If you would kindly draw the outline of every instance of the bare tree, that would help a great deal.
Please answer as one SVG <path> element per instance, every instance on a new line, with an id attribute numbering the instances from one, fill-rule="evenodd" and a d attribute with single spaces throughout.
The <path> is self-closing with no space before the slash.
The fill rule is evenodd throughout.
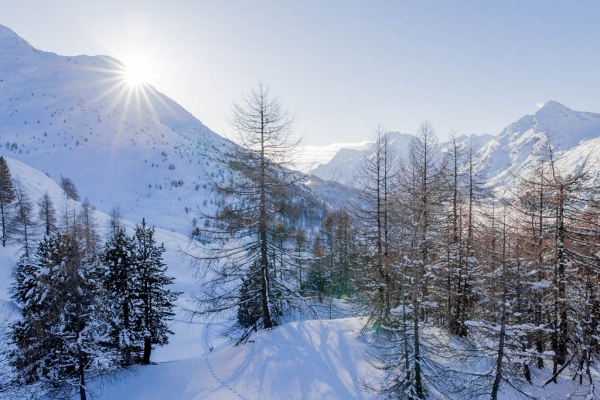
<path id="1" fill-rule="evenodd" d="M 108 224 L 108 228 L 112 236 L 116 235 L 123 228 L 122 226 L 123 214 L 119 205 L 115 205 L 111 210 L 109 215 L 110 219 Z"/>
<path id="2" fill-rule="evenodd" d="M 57 223 L 56 212 L 52 201 L 48 193 L 49 192 L 45 192 L 41 199 L 37 202 L 38 208 L 38 220 L 40 224 L 43 228 L 44 235 L 50 236 L 49 235 L 56 232 L 57 228 Z"/>
<path id="3" fill-rule="evenodd" d="M 5 248 L 8 232 L 7 225 L 8 227 L 8 215 L 10 215 L 10 206 L 14 200 L 15 196 L 13 185 L 9 168 L 3 156 L 0 156 L 0 217 L 2 225 L 2 244 Z"/>
<path id="4" fill-rule="evenodd" d="M 202 215 L 213 220 L 208 228 L 195 230 L 194 237 L 205 243 L 203 250 L 207 256 L 195 259 L 204 279 L 196 313 L 228 312 L 242 333 L 238 336 L 243 340 L 254 330 L 271 328 L 278 324 L 287 307 L 296 307 L 301 296 L 297 290 L 298 284 L 287 278 L 296 275 L 293 249 L 283 248 L 276 232 L 286 220 L 286 194 L 292 185 L 304 177 L 283 167 L 291 161 L 299 142 L 292 140 L 293 116 L 286 111 L 277 97 L 271 96 L 267 87 L 261 84 L 239 102 L 233 102 L 229 122 L 240 145 L 230 148 L 226 166 L 232 173 L 225 183 L 213 182 L 212 188 L 221 198 L 221 209 L 214 215 Z M 271 256 L 277 254 L 277 270 Z"/>
<path id="5" fill-rule="evenodd" d="M 392 254 L 394 247 L 392 243 L 392 236 L 393 212 L 392 208 L 394 192 L 394 176 L 397 166 L 396 154 L 390 144 L 385 129 L 379 125 L 373 132 L 373 143 L 367 157 L 363 158 L 359 172 L 358 202 L 354 206 L 354 215 L 361 233 L 362 243 L 365 248 L 364 259 L 364 270 L 361 274 L 359 295 L 370 316 L 367 324 L 383 322 L 389 319 L 394 296 L 394 292 L 392 264 Z"/>
<path id="6" fill-rule="evenodd" d="M 33 217 L 33 205 L 27 193 L 20 180 L 15 179 L 13 184 L 14 188 L 16 202 L 15 203 L 15 210 L 10 227 L 12 233 L 15 241 L 20 244 L 24 257 L 29 257 L 37 232 L 36 231 L 36 222 Z"/>

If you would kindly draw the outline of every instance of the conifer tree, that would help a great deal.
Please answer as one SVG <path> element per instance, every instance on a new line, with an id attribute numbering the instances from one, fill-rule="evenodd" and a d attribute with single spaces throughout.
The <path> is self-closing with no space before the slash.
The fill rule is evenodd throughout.
<path id="1" fill-rule="evenodd" d="M 140 349 L 139 343 L 141 339 L 140 334 L 135 325 L 135 321 L 139 318 L 139 298 L 137 285 L 139 285 L 138 272 L 135 264 L 134 245 L 132 239 L 121 229 L 108 239 L 100 256 L 100 260 L 103 266 L 102 282 L 105 296 L 112 322 L 111 332 L 112 344 L 121 354 L 121 365 L 128 366 L 134 363 L 138 357 Z"/>
<path id="2" fill-rule="evenodd" d="M 363 159 L 360 168 L 358 197 L 360 201 L 354 206 L 358 228 L 361 232 L 362 242 L 367 251 L 363 259 L 365 270 L 360 273 L 362 279 L 360 284 L 361 288 L 359 294 L 370 315 L 369 322 L 379 323 L 389 320 L 391 309 L 395 307 L 393 290 L 394 272 L 392 266 L 394 245 L 393 244 L 391 228 L 393 223 L 394 174 L 396 173 L 396 156 L 390 144 L 384 128 L 379 126 L 373 131 L 373 144 L 371 148 L 372 155 Z"/>
<path id="3" fill-rule="evenodd" d="M 63 176 L 61 174 L 61 181 L 60 185 L 68 199 L 71 199 L 77 201 L 79 200 L 79 196 L 75 185 L 71 179 Z"/>
<path id="4" fill-rule="evenodd" d="M 45 238 L 39 245 L 33 260 L 24 260 L 15 268 L 16 281 L 12 288 L 13 297 L 22 310 L 22 319 L 11 326 L 11 338 L 16 347 L 11 355 L 11 362 L 18 372 L 18 380 L 22 383 L 38 382 L 47 387 L 50 397 L 66 397 L 78 393 L 81 400 L 87 399 L 86 381 L 114 368 L 114 358 L 105 344 L 108 340 L 109 326 L 102 317 L 99 286 L 95 278 L 95 265 L 84 259 L 77 242 L 72 236 L 59 234 Z"/>
<path id="5" fill-rule="evenodd" d="M 43 228 L 43 234 L 48 236 L 57 231 L 57 224 L 56 211 L 53 203 L 47 191 L 46 191 L 38 202 L 38 222 Z"/>
<path id="6" fill-rule="evenodd" d="M 179 293 L 166 288 L 173 283 L 174 279 L 165 275 L 167 268 L 163 261 L 163 255 L 165 251 L 164 245 L 158 245 L 154 236 L 155 229 L 146 225 L 144 218 L 141 225 L 136 225 L 133 240 L 133 250 L 136 273 L 136 290 L 138 298 L 139 309 L 136 315 L 136 329 L 140 334 L 143 344 L 142 364 L 149 364 L 151 355 L 152 347 L 156 345 L 161 346 L 169 343 L 168 336 L 174 333 L 169 329 L 168 323 L 174 315 L 173 310 Z"/>
<path id="7" fill-rule="evenodd" d="M 10 211 L 10 207 L 14 200 L 15 196 L 13 185 L 9 168 L 3 156 L 0 156 L 0 218 L 2 225 L 2 244 L 5 248 L 8 231 L 8 218 Z"/>
<path id="8" fill-rule="evenodd" d="M 80 207 L 77 216 L 77 236 L 83 243 L 83 247 L 88 257 L 94 257 L 98 251 L 100 240 L 98 233 L 98 226 L 95 215 L 95 208 L 86 197 Z"/>
<path id="9" fill-rule="evenodd" d="M 21 249 L 25 257 L 29 257 L 34 242 L 35 236 L 37 236 L 36 222 L 33 217 L 33 205 L 25 189 L 19 180 L 15 180 L 13 185 L 15 193 L 15 205 L 14 214 L 10 223 L 10 230 L 15 241 L 21 245 Z"/>
<path id="10" fill-rule="evenodd" d="M 307 308 L 297 290 L 297 284 L 285 278 L 297 274 L 293 249 L 282 248 L 276 233 L 279 221 L 286 221 L 286 196 L 290 188 L 305 176 L 285 169 L 284 165 L 290 162 L 299 141 L 291 141 L 293 117 L 282 106 L 279 99 L 272 97 L 265 86 L 260 85 L 239 103 L 234 102 L 229 122 L 236 133 L 241 146 L 232 148 L 227 161 L 231 176 L 223 183 L 213 182 L 213 190 L 222 197 L 220 210 L 214 215 L 201 215 L 212 221 L 209 227 L 197 230 L 194 236 L 206 257 L 195 257 L 196 264 L 201 268 L 201 276 L 205 277 L 196 314 L 224 312 L 234 315 L 236 310 L 252 305 L 251 309 L 239 311 L 236 315 L 245 315 L 247 311 L 259 313 L 251 318 L 257 322 L 249 327 L 237 320 L 235 335 L 243 339 L 256 329 L 268 329 L 278 325 L 284 310 L 291 308 L 298 310 Z M 277 254 L 277 265 L 273 264 L 273 254 Z M 254 285 L 247 289 L 242 285 Z"/>

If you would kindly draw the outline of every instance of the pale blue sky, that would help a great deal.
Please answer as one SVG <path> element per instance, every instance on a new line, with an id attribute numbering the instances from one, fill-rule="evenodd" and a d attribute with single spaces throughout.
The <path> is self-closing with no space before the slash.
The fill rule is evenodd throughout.
<path id="1" fill-rule="evenodd" d="M 452 128 L 458 133 L 499 133 L 503 127 L 525 114 L 536 112 L 536 104 L 553 99 L 577 110 L 600 112 L 600 2 L 594 1 L 256 1 L 151 1 L 105 0 L 97 2 L 75 1 L 0 0 L 0 21 L 39 49 L 65 55 L 106 54 L 125 59 L 132 52 L 146 52 L 158 74 L 151 83 L 182 105 L 219 134 L 226 130 L 225 116 L 232 102 L 262 79 L 297 116 L 297 132 L 305 134 L 305 144 L 324 145 L 334 142 L 357 142 L 368 139 L 373 128 L 380 123 L 390 130 L 413 133 L 424 118 L 429 120 L 443 139 Z"/>

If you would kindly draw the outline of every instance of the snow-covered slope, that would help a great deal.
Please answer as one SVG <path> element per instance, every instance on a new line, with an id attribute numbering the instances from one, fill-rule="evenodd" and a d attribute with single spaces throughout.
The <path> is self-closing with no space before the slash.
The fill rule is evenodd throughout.
<path id="1" fill-rule="evenodd" d="M 82 198 L 88 197 L 99 210 L 107 212 L 119 204 L 126 218 L 138 221 L 143 217 L 160 227 L 182 233 L 191 231 L 190 223 L 199 208 L 210 215 L 214 206 L 209 189 L 209 181 L 220 182 L 227 178 L 226 153 L 236 145 L 213 132 L 175 102 L 148 85 L 141 87 L 127 86 L 123 76 L 123 66 L 119 61 L 103 56 L 66 57 L 36 50 L 8 28 L 0 26 L 0 154 L 17 159 L 47 174 L 58 183 L 61 175 L 70 178 L 75 184 Z M 314 206 L 320 202 L 310 190 L 297 189 L 298 196 Z"/>
<path id="2" fill-rule="evenodd" d="M 560 158 L 566 152 L 571 153 L 571 160 L 577 155 L 593 154 L 593 146 L 600 134 L 600 114 L 585 112 L 574 111 L 555 101 L 548 101 L 533 115 L 527 115 L 505 128 L 500 134 L 481 149 L 480 154 L 487 168 L 488 178 L 494 185 L 503 185 L 509 183 L 514 175 L 535 164 L 538 157 L 546 152 L 548 147 L 548 140 L 554 148 L 556 157 Z"/>
<path id="3" fill-rule="evenodd" d="M 103 390 L 100 399 L 126 398 L 131 399 L 209 399 L 219 400 L 234 399 L 304 399 L 359 399 L 374 398 L 375 394 L 362 387 L 363 382 L 377 381 L 380 372 L 369 366 L 362 353 L 364 345 L 359 338 L 359 331 L 362 326 L 361 320 L 356 318 L 326 321 L 307 321 L 290 323 L 255 335 L 253 341 L 239 346 L 213 345 L 209 326 L 202 341 L 205 348 L 204 357 L 139 368 L 134 372 L 124 370 L 119 374 L 117 382 Z"/>
<path id="4" fill-rule="evenodd" d="M 18 159 L 49 175 L 54 181 L 59 181 L 61 175 L 72 178 L 82 197 L 89 197 L 99 209 L 106 212 L 116 205 L 130 204 L 128 208 L 122 207 L 126 217 L 138 220 L 145 215 L 151 222 L 161 215 L 168 215 L 163 227 L 183 232 L 188 226 L 185 210 L 201 205 L 207 195 L 204 186 L 207 174 L 214 177 L 222 172 L 214 161 L 230 143 L 214 133 L 172 100 L 147 85 L 141 90 L 126 86 L 122 76 L 123 67 L 117 60 L 100 56 L 64 57 L 36 50 L 8 28 L 0 27 L 0 154 Z"/>

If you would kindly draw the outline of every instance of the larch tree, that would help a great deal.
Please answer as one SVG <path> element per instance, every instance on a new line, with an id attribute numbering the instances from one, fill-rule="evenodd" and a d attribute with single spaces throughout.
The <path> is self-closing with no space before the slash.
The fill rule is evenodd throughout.
<path id="1" fill-rule="evenodd" d="M 3 156 L 0 156 L 0 218 L 2 225 L 2 244 L 5 248 L 8 234 L 8 218 L 10 214 L 10 207 L 15 198 L 14 188 L 9 168 Z"/>
<path id="2" fill-rule="evenodd" d="M 67 177 L 65 177 L 61 175 L 61 180 L 60 185 L 68 199 L 71 199 L 77 201 L 79 200 L 79 195 L 75 185 L 71 179 Z"/>
<path id="3" fill-rule="evenodd" d="M 15 207 L 13 216 L 10 222 L 10 228 L 13 238 L 20 246 L 24 257 L 29 257 L 34 245 L 35 238 L 37 235 L 36 222 L 33 216 L 33 205 L 26 191 L 21 182 L 17 179 L 15 179 L 13 184 L 15 193 Z"/>
<path id="4" fill-rule="evenodd" d="M 56 211 L 52 200 L 47 192 L 45 192 L 37 203 L 38 207 L 38 222 L 43 228 L 43 234 L 48 236 L 57 231 L 57 224 Z"/>
<path id="5" fill-rule="evenodd" d="M 238 338 L 245 339 L 251 332 L 261 329 L 268 329 L 278 325 L 285 307 L 297 308 L 302 298 L 297 289 L 297 284 L 287 278 L 296 274 L 296 262 L 293 257 L 293 249 L 282 248 L 276 231 L 281 228 L 278 223 L 285 222 L 286 194 L 292 186 L 303 178 L 302 174 L 288 170 L 284 166 L 293 160 L 299 141 L 292 139 L 293 116 L 284 109 L 279 99 L 270 95 L 268 88 L 261 84 L 239 102 L 233 103 L 229 120 L 239 146 L 232 145 L 226 163 L 223 167 L 231 171 L 231 176 L 223 182 L 213 182 L 212 188 L 221 199 L 221 208 L 216 214 L 201 216 L 213 221 L 209 226 L 194 233 L 206 256 L 195 259 L 204 279 L 196 313 L 226 312 L 231 316 L 237 315 L 236 328 Z M 277 266 L 273 265 L 272 256 L 278 253 Z"/>
<path id="6" fill-rule="evenodd" d="M 360 166 L 358 196 L 359 201 L 354 207 L 357 223 L 361 233 L 362 242 L 367 251 L 364 255 L 365 270 L 360 274 L 363 278 L 360 283 L 359 295 L 370 316 L 369 323 L 378 323 L 388 321 L 390 311 L 394 306 L 394 280 L 392 266 L 392 251 L 395 247 L 392 243 L 391 229 L 393 221 L 393 211 L 392 213 L 394 177 L 396 170 L 396 158 L 384 128 L 379 126 L 373 131 L 373 142 L 369 155 L 363 159 Z"/>
<path id="7" fill-rule="evenodd" d="M 437 138 L 432 126 L 427 122 L 423 122 L 420 126 L 416 137 L 411 141 L 406 159 L 401 162 L 398 177 L 399 194 L 398 203 L 405 217 L 403 230 L 407 237 L 405 242 L 404 260 L 400 268 L 403 275 L 402 286 L 407 285 L 406 289 L 401 288 L 403 295 L 409 298 L 408 304 L 403 303 L 402 309 L 403 325 L 407 322 L 411 323 L 411 332 L 401 327 L 401 334 L 410 338 L 410 345 L 405 345 L 401 353 L 405 360 L 401 370 L 402 379 L 394 390 L 409 393 L 414 398 L 425 398 L 428 384 L 435 385 L 439 383 L 432 374 L 435 363 L 431 360 L 432 354 L 425 355 L 423 350 L 427 348 L 432 352 L 434 346 L 427 346 L 422 337 L 421 324 L 428 321 L 430 314 L 438 314 L 437 305 L 430 297 L 431 285 L 437 282 L 431 281 L 437 278 L 436 265 L 441 250 L 441 226 L 443 207 L 447 200 L 447 159 L 439 152 Z M 423 370 L 426 362 L 430 365 L 428 371 Z M 406 312 L 410 313 L 410 319 L 407 321 Z M 407 338 L 401 339 L 406 344 Z M 440 280 L 439 285 L 444 285 Z"/>

